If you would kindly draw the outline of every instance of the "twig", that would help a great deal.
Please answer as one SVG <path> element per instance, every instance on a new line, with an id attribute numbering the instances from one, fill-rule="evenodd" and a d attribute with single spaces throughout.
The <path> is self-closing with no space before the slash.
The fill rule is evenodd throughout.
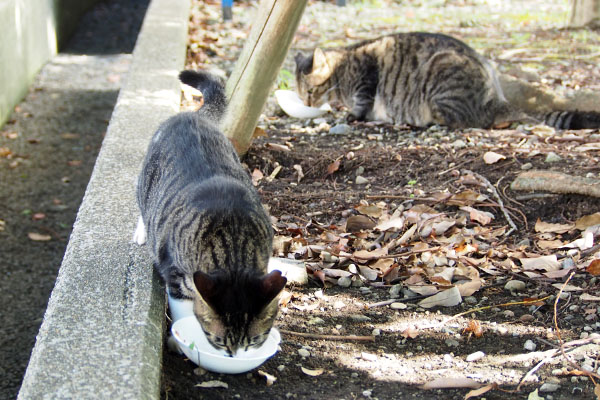
<path id="1" fill-rule="evenodd" d="M 465 172 L 473 175 L 484 182 L 487 187 L 491 190 L 498 203 L 499 207 L 504 215 L 511 228 L 506 234 L 504 235 L 508 237 L 513 231 L 517 231 L 518 229 L 514 222 L 513 222 L 504 205 L 502 200 L 499 195 L 495 187 L 490 183 L 488 179 L 481 175 L 472 171 L 468 170 L 464 170 Z"/>
<path id="2" fill-rule="evenodd" d="M 560 334 L 560 330 L 558 326 L 557 319 L 557 305 L 563 291 L 566 286 L 575 273 L 577 271 L 573 271 L 568 277 L 564 283 L 561 287 L 558 293 L 554 302 L 553 312 L 554 312 L 553 320 L 558 340 L 559 340 L 561 353 L 565 359 L 574 369 L 591 378 L 595 385 L 596 384 L 593 378 L 600 379 L 600 375 L 596 373 L 588 371 L 582 370 L 577 363 L 573 362 L 566 354 L 565 349 L 565 344 L 562 339 Z"/>
<path id="3" fill-rule="evenodd" d="M 322 340 L 345 341 L 366 341 L 375 342 L 375 336 L 367 336 L 345 335 L 347 336 L 339 335 L 327 335 L 298 332 L 280 329 L 279 331 L 284 334 L 302 337 L 313 339 Z"/>
<path id="4" fill-rule="evenodd" d="M 414 250 L 403 253 L 399 253 L 379 256 L 367 257 L 364 258 L 360 257 L 354 257 L 360 260 L 373 260 L 386 259 L 400 257 L 404 257 L 410 255 L 418 254 L 430 251 L 436 251 L 441 249 L 441 246 L 437 246 L 431 248 Z"/>

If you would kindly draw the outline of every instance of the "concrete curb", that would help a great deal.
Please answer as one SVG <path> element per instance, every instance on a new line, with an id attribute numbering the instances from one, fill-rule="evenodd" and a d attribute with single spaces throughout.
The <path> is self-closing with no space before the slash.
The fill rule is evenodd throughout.
<path id="1" fill-rule="evenodd" d="M 127 82 L 121 91 L 74 227 L 19 394 L 18 399 L 159 399 L 162 341 L 164 326 L 165 295 L 144 249 L 133 244 L 131 240 L 139 212 L 135 201 L 134 184 L 150 137 L 161 121 L 176 113 L 179 109 L 180 91 L 177 75 L 184 64 L 188 17 L 190 8 L 190 1 L 153 0 L 149 7 L 135 48 Z"/>

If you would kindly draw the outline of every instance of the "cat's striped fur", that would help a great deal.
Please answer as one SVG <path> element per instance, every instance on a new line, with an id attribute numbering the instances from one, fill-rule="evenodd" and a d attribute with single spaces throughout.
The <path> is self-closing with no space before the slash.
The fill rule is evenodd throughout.
<path id="1" fill-rule="evenodd" d="M 463 42 L 443 34 L 414 32 L 389 35 L 342 48 L 322 49 L 318 48 L 308 56 L 298 53 L 296 57 L 296 79 L 298 92 L 308 106 L 318 106 L 327 101 L 339 101 L 350 109 L 348 120 L 378 120 L 421 127 L 437 124 L 454 128 L 477 127 L 486 128 L 520 113 L 508 104 L 503 94 L 496 72 L 491 63 Z M 600 128 L 600 113 L 569 111 L 564 112 L 554 112 L 542 117 L 546 123 L 561 129 Z"/>
<path id="2" fill-rule="evenodd" d="M 204 105 L 198 112 L 177 114 L 164 122 L 153 136 L 138 181 L 137 198 L 141 213 L 141 224 L 136 233 L 137 243 L 143 243 L 145 234 L 158 272 L 164 280 L 171 297 L 194 300 L 194 312 L 209 340 L 215 346 L 233 354 L 238 350 L 262 344 L 268 336 L 278 310 L 278 295 L 287 281 L 277 270 L 267 275 L 267 264 L 271 254 L 273 233 L 270 220 L 262 205 L 259 197 L 230 142 L 218 129 L 218 123 L 226 107 L 222 83 L 217 78 L 202 72 L 185 71 L 180 74 L 181 82 L 195 87 L 203 93 Z"/>

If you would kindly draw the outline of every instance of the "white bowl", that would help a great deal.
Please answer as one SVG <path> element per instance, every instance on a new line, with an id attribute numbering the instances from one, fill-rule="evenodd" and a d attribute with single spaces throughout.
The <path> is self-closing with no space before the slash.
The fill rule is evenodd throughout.
<path id="1" fill-rule="evenodd" d="M 267 339 L 261 347 L 244 351 L 240 351 L 233 357 L 228 357 L 224 351 L 218 350 L 209 343 L 200 325 L 195 316 L 185 317 L 174 322 L 171 328 L 171 331 L 181 351 L 192 361 L 203 368 L 207 370 L 219 373 L 234 374 L 244 373 L 257 367 L 263 363 L 277 352 L 281 338 L 278 329 L 272 328 Z"/>
<path id="2" fill-rule="evenodd" d="M 322 115 L 331 110 L 330 104 L 324 104 L 318 108 L 306 106 L 295 91 L 285 90 L 276 90 L 275 93 L 276 100 L 285 113 L 292 117 L 301 118 L 315 118 Z"/>
<path id="3" fill-rule="evenodd" d="M 193 310 L 193 300 L 187 300 L 177 299 L 170 296 L 167 291 L 168 297 L 168 301 L 171 318 L 173 322 L 186 317 L 192 316 L 194 315 Z"/>

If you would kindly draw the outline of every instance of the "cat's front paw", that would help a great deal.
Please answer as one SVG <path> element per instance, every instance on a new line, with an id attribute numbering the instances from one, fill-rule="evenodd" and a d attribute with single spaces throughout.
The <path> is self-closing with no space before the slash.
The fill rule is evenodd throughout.
<path id="1" fill-rule="evenodd" d="M 358 121 L 365 121 L 365 116 L 358 115 L 352 114 L 354 113 L 349 113 L 346 118 L 346 120 L 349 124 L 350 123 Z"/>
<path id="2" fill-rule="evenodd" d="M 145 226 L 142 217 L 140 216 L 138 220 L 138 223 L 135 231 L 133 237 L 133 241 L 139 245 L 141 245 L 145 244 L 147 239 Z"/>

